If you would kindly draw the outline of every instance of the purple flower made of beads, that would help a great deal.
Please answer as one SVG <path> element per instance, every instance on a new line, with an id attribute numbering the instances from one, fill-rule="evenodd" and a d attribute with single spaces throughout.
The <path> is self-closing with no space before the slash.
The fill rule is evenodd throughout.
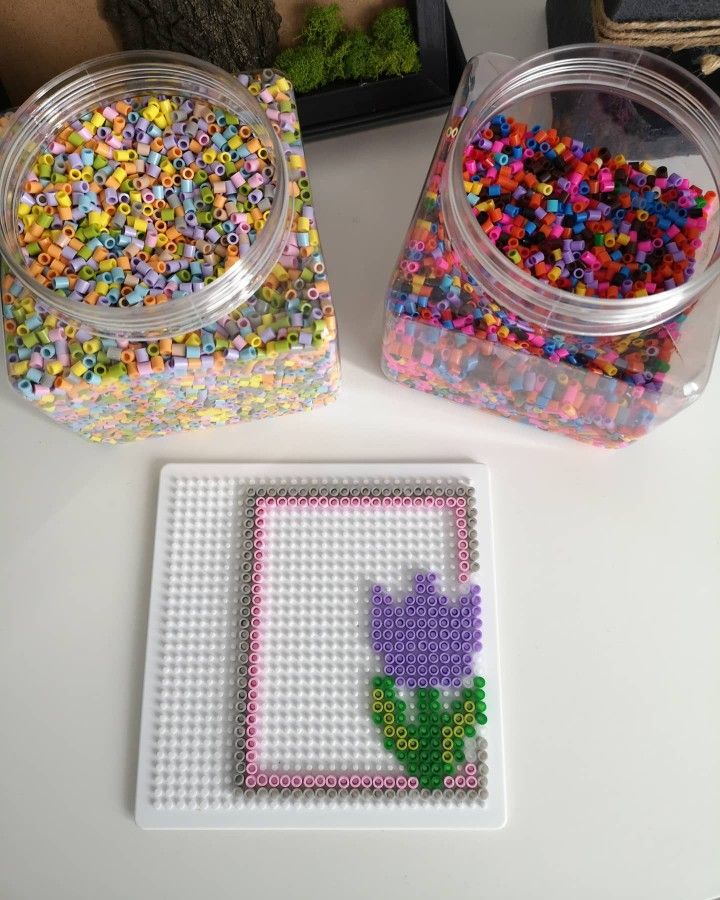
<path id="1" fill-rule="evenodd" d="M 379 584 L 373 587 L 370 620 L 370 635 L 373 648 L 382 658 L 385 675 L 393 677 L 397 685 L 410 688 L 423 687 L 459 687 L 464 679 L 473 674 L 473 654 L 481 649 L 480 588 L 474 585 L 454 602 L 438 593 L 437 576 L 432 572 L 415 576 L 413 592 L 398 603 Z"/>

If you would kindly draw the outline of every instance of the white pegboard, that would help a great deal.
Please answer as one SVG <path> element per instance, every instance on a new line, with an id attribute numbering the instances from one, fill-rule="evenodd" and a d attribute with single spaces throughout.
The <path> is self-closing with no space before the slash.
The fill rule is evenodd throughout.
<path id="1" fill-rule="evenodd" d="M 146 828 L 342 827 L 501 828 L 506 818 L 488 470 L 476 464 L 442 465 L 166 465 L 161 476 L 148 633 L 136 805 L 136 822 Z M 448 625 L 460 598 L 480 587 L 481 648 L 476 644 L 461 680 L 437 686 L 443 713 L 464 689 L 470 697 L 471 673 L 484 679 L 470 703 L 477 720 L 455 744 L 458 760 L 446 759 L 441 783 L 429 788 L 431 774 L 413 775 L 411 753 L 381 730 L 398 725 L 373 722 L 373 678 L 385 677 L 386 658 L 372 647 L 373 586 L 380 584 L 392 611 L 399 607 L 426 572 L 435 574 L 438 593 L 447 596 L 441 622 Z M 416 691 L 399 680 L 394 693 L 406 703 L 409 728 L 417 724 Z M 446 641 L 444 660 L 456 661 Z"/>

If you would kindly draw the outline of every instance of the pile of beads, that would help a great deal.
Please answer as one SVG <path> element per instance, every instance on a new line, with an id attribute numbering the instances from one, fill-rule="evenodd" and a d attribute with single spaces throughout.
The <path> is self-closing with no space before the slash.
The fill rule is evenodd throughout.
<path id="1" fill-rule="evenodd" d="M 538 322 L 525 321 L 501 305 L 474 279 L 448 239 L 442 200 L 445 161 L 468 111 L 463 106 L 454 111 L 425 185 L 423 196 L 389 289 L 382 366 L 388 376 L 417 389 L 488 410 L 598 445 L 613 447 L 641 437 L 671 404 L 659 405 L 661 393 L 688 310 L 648 330 L 613 336 L 592 337 L 553 332 Z M 575 294 L 621 300 L 627 297 L 640 297 L 675 287 L 693 274 L 694 260 L 716 198 L 683 178 L 645 162 L 631 163 L 603 148 L 593 149 L 549 129 L 531 128 L 500 116 L 485 124 L 463 150 L 463 186 L 478 223 L 493 243 L 515 264 L 539 280 Z"/>
<path id="2" fill-rule="evenodd" d="M 578 294 L 603 297 L 637 297 L 676 287 L 693 274 L 695 252 L 707 223 L 708 208 L 716 193 L 704 193 L 687 179 L 646 162 L 628 162 L 622 155 L 612 156 L 607 148 L 591 148 L 569 137 L 560 137 L 555 129 L 544 130 L 495 115 L 464 149 L 463 174 L 468 200 L 479 223 L 492 242 L 512 261 L 538 279 Z"/>
<path id="3" fill-rule="evenodd" d="M 91 440 L 111 443 L 310 408 L 333 399 L 339 379 L 335 318 L 319 240 L 294 101 L 289 82 L 268 69 L 258 76 L 240 75 L 240 82 L 259 100 L 280 139 L 287 162 L 293 215 L 290 233 L 279 260 L 258 292 L 226 317 L 199 330 L 154 341 L 104 340 L 85 328 L 61 323 L 6 271 L 1 281 L 9 376 L 15 387 L 55 419 Z M 219 276 L 249 246 L 263 223 L 274 196 L 272 163 L 254 137 L 222 113 L 194 102 L 160 98 L 133 109 L 133 101 L 90 113 L 88 122 L 75 122 L 48 151 L 57 150 L 54 161 L 39 157 L 37 179 L 29 179 L 27 198 L 37 199 L 36 187 L 46 203 L 21 206 L 21 239 L 33 274 L 56 291 L 78 298 L 80 319 L 83 303 L 151 305 L 166 302 Z M 155 140 L 163 142 L 160 150 L 151 149 Z"/>
<path id="4" fill-rule="evenodd" d="M 140 303 L 153 305 L 201 289 L 232 266 L 250 247 L 268 215 L 274 195 L 274 166 L 258 137 L 234 115 L 200 101 L 173 97 L 144 97 L 122 101 L 90 111 L 60 130 L 36 160 L 18 205 L 19 236 L 28 270 L 37 280 L 59 294 L 91 304 L 130 306 Z"/>

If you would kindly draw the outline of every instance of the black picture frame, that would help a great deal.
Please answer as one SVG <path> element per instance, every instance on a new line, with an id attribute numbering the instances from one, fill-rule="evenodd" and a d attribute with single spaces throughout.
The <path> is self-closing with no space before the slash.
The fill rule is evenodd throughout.
<path id="1" fill-rule="evenodd" d="M 420 117 L 447 109 L 450 105 L 466 63 L 466 59 L 452 17 L 445 0 L 408 0 L 407 6 L 420 52 L 421 70 L 414 74 L 365 82 L 343 82 L 297 97 L 298 109 L 304 139 L 310 140 Z"/>

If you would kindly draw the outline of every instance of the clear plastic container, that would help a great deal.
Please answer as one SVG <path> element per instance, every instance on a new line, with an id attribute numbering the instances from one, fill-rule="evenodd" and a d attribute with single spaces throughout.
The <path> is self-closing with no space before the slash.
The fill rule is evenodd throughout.
<path id="1" fill-rule="evenodd" d="M 604 147 L 631 160 L 645 160 L 686 177 L 705 192 L 717 192 L 720 181 L 720 101 L 702 83 L 672 63 L 646 52 L 606 45 L 575 45 L 542 53 L 522 63 L 491 53 L 469 61 L 437 148 L 387 295 L 382 365 L 387 377 L 412 387 L 601 446 L 614 447 L 635 440 L 697 399 L 707 382 L 717 342 L 720 319 L 720 297 L 710 287 L 720 272 L 717 207 L 712 211 L 695 258 L 693 275 L 684 283 L 646 296 L 610 299 L 576 294 L 541 281 L 516 265 L 493 244 L 474 218 L 463 179 L 463 151 L 480 127 L 497 114 L 558 131 L 593 147 Z"/>
<path id="2" fill-rule="evenodd" d="M 3 258 L 3 311 L 10 383 L 48 415 L 91 440 L 113 442 L 307 409 L 332 399 L 338 387 L 339 362 L 334 312 L 320 246 L 291 85 L 273 69 L 236 78 L 193 57 L 157 51 L 118 53 L 87 62 L 49 82 L 19 108 L 0 145 L 0 252 Z M 210 106 L 232 112 L 257 135 L 275 169 L 275 196 L 254 243 L 232 268 L 196 292 L 156 305 L 115 306 L 87 303 L 59 295 L 38 283 L 26 269 L 17 240 L 17 207 L 27 173 L 40 149 L 63 125 L 88 110 L 133 96 L 164 95 L 205 100 Z"/>

